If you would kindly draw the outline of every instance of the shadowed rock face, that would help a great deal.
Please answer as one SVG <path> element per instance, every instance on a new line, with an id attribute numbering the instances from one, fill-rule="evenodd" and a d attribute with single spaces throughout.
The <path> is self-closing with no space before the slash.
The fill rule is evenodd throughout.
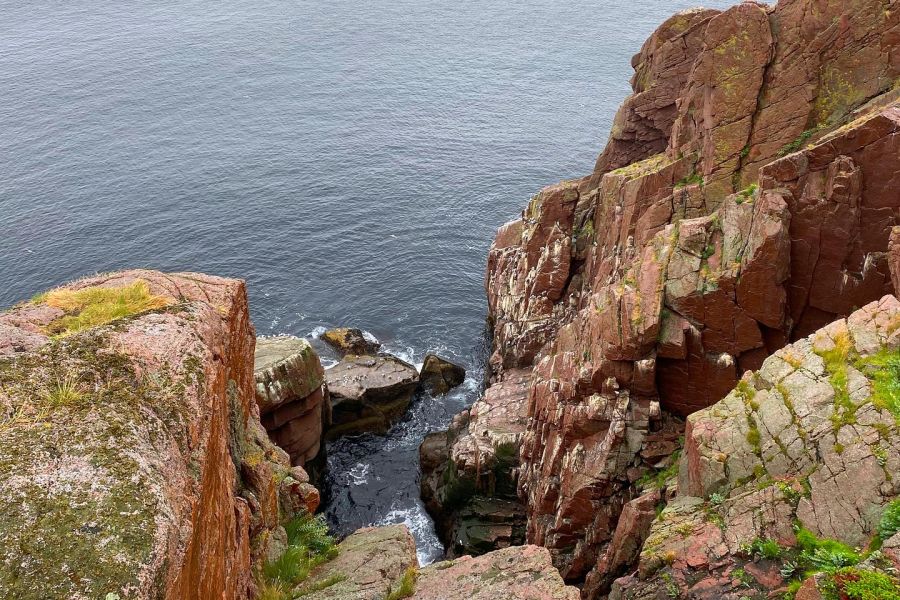
<path id="1" fill-rule="evenodd" d="M 447 547 L 448 555 L 482 554 L 493 549 L 524 543 L 524 510 L 516 495 L 516 486 L 519 466 L 518 453 L 527 420 L 527 398 L 529 373 L 525 371 L 508 371 L 506 380 L 489 388 L 484 397 L 476 401 L 471 408 L 456 415 L 448 431 L 428 434 L 420 447 L 421 491 L 426 507 L 435 520 L 439 534 Z"/>
<path id="2" fill-rule="evenodd" d="M 307 340 L 284 336 L 269 338 L 259 338 L 256 345 L 255 360 L 256 397 L 261 414 L 261 421 L 273 440 L 290 455 L 293 463 L 304 468 L 316 478 L 324 464 L 324 447 L 321 442 L 324 429 L 330 424 L 331 411 L 324 387 L 324 370 L 315 351 Z"/>
<path id="3" fill-rule="evenodd" d="M 601 593 L 615 575 L 627 568 L 621 558 L 630 552 L 612 536 L 624 507 L 642 494 L 634 481 L 662 463 L 648 448 L 668 446 L 678 437 L 678 420 L 725 397 L 747 370 L 758 369 L 770 354 L 894 290 L 887 259 L 888 241 L 900 210 L 900 101 L 894 88 L 899 76 L 900 12 L 877 0 L 849 4 L 795 0 L 769 7 L 749 1 L 723 12 L 694 10 L 669 20 L 652 36 L 635 60 L 634 93 L 619 111 L 609 143 L 592 176 L 547 187 L 533 198 L 521 218 L 501 227 L 489 254 L 486 287 L 494 329 L 493 382 L 503 382 L 508 370 L 532 368 L 527 425 L 520 451 L 519 494 L 527 507 L 527 541 L 547 546 L 567 580 L 589 579 L 586 597 Z M 636 533 L 644 529 L 638 519 L 629 517 Z"/>
<path id="4" fill-rule="evenodd" d="M 0 553 L 0 596 L 11 598 L 98 598 L 112 592 L 128 598 L 245 598 L 254 591 L 250 561 L 270 553 L 284 533 L 279 524 L 296 510 L 317 507 L 319 495 L 306 482 L 302 469 L 292 470 L 286 454 L 271 444 L 261 426 L 254 397 L 253 374 L 254 331 L 250 325 L 244 282 L 191 273 L 167 274 L 150 271 L 128 271 L 76 281 L 66 289 L 115 288 L 145 280 L 151 293 L 168 299 L 168 307 L 126 317 L 61 338 L 51 338 L 43 329 L 64 312 L 44 305 L 39 298 L 1 314 L 0 356 L 0 531 L 4 540 Z"/>

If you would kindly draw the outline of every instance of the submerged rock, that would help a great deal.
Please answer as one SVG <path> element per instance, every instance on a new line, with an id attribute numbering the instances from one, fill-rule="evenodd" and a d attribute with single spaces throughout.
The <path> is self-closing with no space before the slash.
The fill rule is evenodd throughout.
<path id="1" fill-rule="evenodd" d="M 246 598 L 254 592 L 251 561 L 269 555 L 283 534 L 280 523 L 292 515 L 292 507 L 315 508 L 319 500 L 300 469 L 292 470 L 286 454 L 270 442 L 261 426 L 254 393 L 253 366 L 254 336 L 243 282 L 192 273 L 165 274 L 153 271 L 129 271 L 82 279 L 1 314 L 0 347 L 12 350 L 0 359 L 0 537 L 0 597 L 26 600 L 88 598 Z M 103 310 L 110 302 L 118 306 L 116 311 Z"/>
<path id="2" fill-rule="evenodd" d="M 382 345 L 371 336 L 367 336 L 362 330 L 355 328 L 349 328 L 343 327 L 331 329 L 322 334 L 321 339 L 337 350 L 342 354 L 361 355 L 368 355 L 377 353 Z"/>
<path id="3" fill-rule="evenodd" d="M 324 371 L 331 400 L 332 424 L 326 435 L 331 438 L 341 435 L 367 432 L 386 433 L 390 426 L 404 414 L 411 400 L 419 379 L 417 369 L 396 357 L 388 355 L 369 356 L 347 355 L 336 366 Z"/>
<path id="4" fill-rule="evenodd" d="M 258 338 L 256 346 L 254 368 L 256 383 L 256 398 L 260 409 L 262 423 L 274 441 L 289 453 L 293 464 L 306 467 L 315 480 L 324 464 L 324 447 L 321 443 L 323 432 L 330 422 L 330 406 L 324 388 L 324 370 L 315 351 L 307 340 L 286 336 Z"/>
<path id="5" fill-rule="evenodd" d="M 436 395 L 444 394 L 453 388 L 463 383 L 465 379 L 466 373 L 464 368 L 449 361 L 432 354 L 428 354 L 425 358 L 420 374 L 420 382 L 422 386 Z"/>

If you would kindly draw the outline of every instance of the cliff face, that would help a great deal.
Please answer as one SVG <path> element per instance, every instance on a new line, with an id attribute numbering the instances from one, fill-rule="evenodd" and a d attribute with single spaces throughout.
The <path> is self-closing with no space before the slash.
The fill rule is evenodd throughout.
<path id="1" fill-rule="evenodd" d="M 129 271 L 79 281 L 35 298 L 0 315 L 0 532 L 4 540 L 0 554 L 0 596 L 11 598 L 180 598 L 245 598 L 254 591 L 250 560 L 277 552 L 282 520 L 301 510 L 315 510 L 319 497 L 301 469 L 292 469 L 286 453 L 271 444 L 261 426 L 254 391 L 253 356 L 255 342 L 243 282 L 187 273 L 168 275 L 151 271 Z"/>
<path id="2" fill-rule="evenodd" d="M 648 525 L 637 480 L 669 465 L 683 426 L 678 419 L 725 398 L 745 371 L 760 368 L 766 356 L 894 290 L 887 258 L 889 234 L 900 213 L 900 94 L 894 90 L 900 74 L 900 11 L 891 3 L 867 0 L 851 4 L 810 0 L 781 1 L 774 8 L 748 1 L 724 12 L 695 10 L 672 17 L 649 39 L 635 59 L 634 93 L 619 110 L 609 142 L 592 175 L 546 188 L 533 198 L 521 218 L 500 228 L 488 258 L 487 291 L 494 328 L 493 380 L 502 381 L 517 369 L 532 368 L 526 431 L 520 446 L 519 494 L 527 509 L 527 541 L 548 547 L 566 579 L 590 581 L 586 595 L 602 592 L 629 562 L 614 535 L 623 513 L 640 541 Z"/>

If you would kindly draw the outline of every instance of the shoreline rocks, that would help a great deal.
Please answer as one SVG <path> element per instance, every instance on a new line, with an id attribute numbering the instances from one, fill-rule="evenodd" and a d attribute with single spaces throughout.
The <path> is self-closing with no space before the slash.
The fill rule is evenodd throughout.
<path id="1" fill-rule="evenodd" d="M 335 366 L 325 371 L 325 378 L 331 399 L 332 423 L 325 435 L 330 439 L 338 436 L 369 432 L 386 433 L 392 424 L 402 417 L 409 405 L 419 380 L 418 371 L 411 365 L 391 355 L 381 354 L 376 356 L 347 355 Z"/>
<path id="2" fill-rule="evenodd" d="M 426 354 L 420 373 L 420 386 L 435 395 L 441 395 L 446 393 L 451 389 L 462 384 L 466 376 L 466 372 L 464 368 L 449 361 L 433 354 Z"/>

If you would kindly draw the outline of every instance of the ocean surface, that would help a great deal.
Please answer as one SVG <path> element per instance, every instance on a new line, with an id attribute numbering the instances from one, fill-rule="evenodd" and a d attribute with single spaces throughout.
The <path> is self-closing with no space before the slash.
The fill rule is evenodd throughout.
<path id="1" fill-rule="evenodd" d="M 470 377 L 462 387 L 443 399 L 417 398 L 407 418 L 386 437 L 364 436 L 331 444 L 326 515 L 338 535 L 368 524 L 405 522 L 414 530 L 422 562 L 434 560 L 443 551 L 418 497 L 417 446 L 426 432 L 441 429 L 478 395 L 486 353 L 483 279 L 487 250 L 497 227 L 517 215 L 529 197 L 544 185 L 588 174 L 606 139 L 616 107 L 629 91 L 630 59 L 653 29 L 674 11 L 694 5 L 697 0 L 564 1 L 558 0 L 330 0 L 111 1 L 107 0 L 1 0 L 0 17 L 0 306 L 10 305 L 48 287 L 88 273 L 134 267 L 197 271 L 246 278 L 257 332 L 312 336 L 324 326 L 362 326 L 413 363 L 432 350 L 468 366 Z M 731 2 L 712 0 L 705 5 L 721 7 Z"/>

